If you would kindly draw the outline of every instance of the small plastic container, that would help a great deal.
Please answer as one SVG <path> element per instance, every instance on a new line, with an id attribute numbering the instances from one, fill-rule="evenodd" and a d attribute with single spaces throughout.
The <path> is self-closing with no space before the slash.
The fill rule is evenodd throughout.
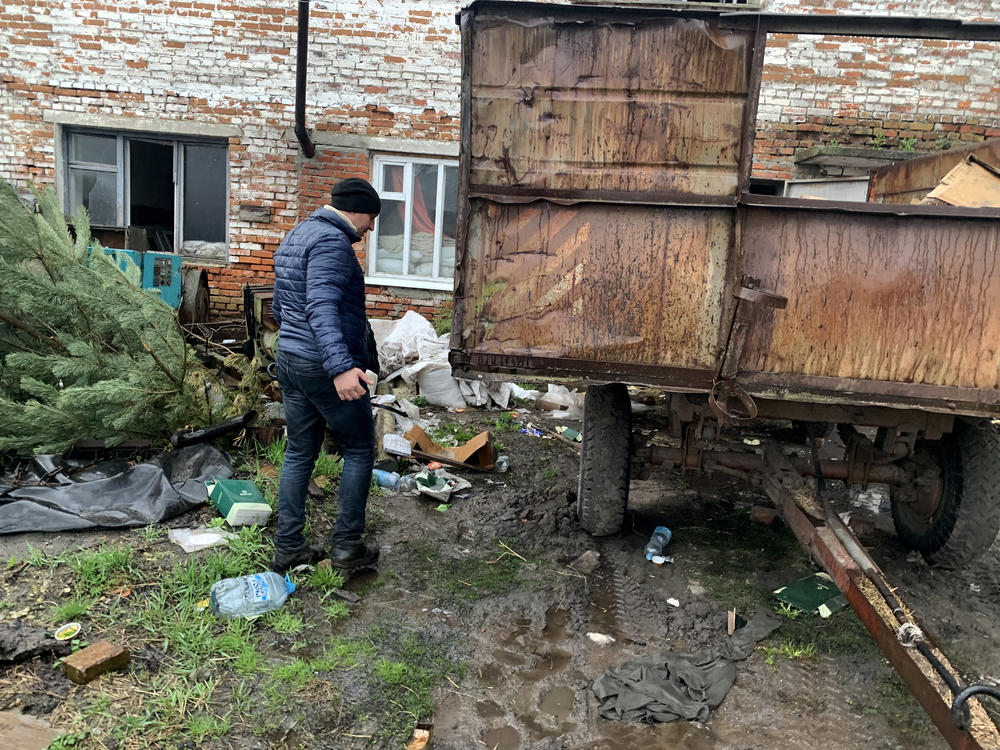
<path id="1" fill-rule="evenodd" d="M 510 461 L 508 456 L 505 455 L 501 455 L 497 457 L 495 464 L 495 470 L 500 473 L 504 473 L 509 469 Z"/>
<path id="2" fill-rule="evenodd" d="M 212 586 L 210 593 L 210 603 L 214 614 L 223 617 L 253 617 L 280 608 L 295 589 L 295 586 L 287 575 L 283 576 L 272 571 L 233 578 L 223 579 Z"/>
<path id="3" fill-rule="evenodd" d="M 658 526 L 654 531 L 644 550 L 644 555 L 649 562 L 655 557 L 662 556 L 663 549 L 669 544 L 672 535 L 669 529 L 663 526 Z"/>

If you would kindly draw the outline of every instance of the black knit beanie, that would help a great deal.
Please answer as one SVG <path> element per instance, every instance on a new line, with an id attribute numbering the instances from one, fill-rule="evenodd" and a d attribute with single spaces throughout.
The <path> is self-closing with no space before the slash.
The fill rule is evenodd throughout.
<path id="1" fill-rule="evenodd" d="M 340 182 L 333 187 L 331 193 L 331 205 L 339 210 L 352 213 L 369 214 L 378 214 L 381 209 L 381 203 L 378 193 L 369 182 L 360 178 L 349 178 Z"/>

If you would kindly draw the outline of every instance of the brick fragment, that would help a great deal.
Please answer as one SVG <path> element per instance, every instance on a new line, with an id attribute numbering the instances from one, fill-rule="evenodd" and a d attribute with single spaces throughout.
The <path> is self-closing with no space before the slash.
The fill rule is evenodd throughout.
<path id="1" fill-rule="evenodd" d="M 78 684 L 86 684 L 105 672 L 121 669 L 130 663 L 130 653 L 127 648 L 113 644 L 106 640 L 102 640 L 86 647 L 72 654 L 62 662 L 62 668 L 65 675 L 72 681 Z"/>

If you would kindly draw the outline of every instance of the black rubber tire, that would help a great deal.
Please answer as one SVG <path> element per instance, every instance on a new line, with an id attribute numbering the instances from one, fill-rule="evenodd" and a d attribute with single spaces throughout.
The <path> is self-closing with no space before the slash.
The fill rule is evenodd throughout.
<path id="1" fill-rule="evenodd" d="M 622 528 L 628 501 L 632 447 L 630 398 L 625 384 L 615 383 L 607 385 L 592 386 L 587 389 L 585 397 L 577 508 L 578 519 L 585 530 L 596 536 L 605 536 L 618 533 Z"/>
<path id="2" fill-rule="evenodd" d="M 916 450 L 932 452 L 942 469 L 943 487 L 938 507 L 930 517 L 916 514 L 911 506 L 892 498 L 892 514 L 897 534 L 905 545 L 920 552 L 929 563 L 944 568 L 961 568 L 974 560 L 989 549 L 997 539 L 1000 527 L 1000 429 L 990 419 L 958 418 L 953 433 L 945 435 L 940 441 L 919 443 Z"/>

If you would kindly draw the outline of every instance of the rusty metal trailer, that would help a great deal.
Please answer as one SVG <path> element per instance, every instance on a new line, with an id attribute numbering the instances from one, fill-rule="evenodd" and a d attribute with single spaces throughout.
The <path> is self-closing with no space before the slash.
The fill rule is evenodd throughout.
<path id="1" fill-rule="evenodd" d="M 757 106 L 768 34 L 792 34 L 1000 41 L 1000 24 L 895 17 L 795 16 L 671 7 L 608 7 L 479 1 L 460 11 L 463 69 L 458 244 L 451 359 L 454 372 L 464 377 L 558 377 L 587 383 L 578 503 L 580 523 L 593 534 L 615 534 L 623 525 L 631 470 L 643 461 L 790 477 L 810 476 L 890 483 L 894 519 L 902 540 L 939 565 L 963 565 L 990 546 L 1000 529 L 1000 433 L 992 418 L 1000 414 L 1000 210 L 787 199 L 749 194 Z M 716 452 L 711 445 L 724 425 L 760 417 L 786 418 L 815 425 L 836 424 L 847 447 L 843 460 L 783 465 L 783 457 Z M 633 445 L 627 384 L 659 386 L 669 393 L 671 446 Z M 924 704 L 955 747 L 980 747 L 971 731 L 957 730 L 942 707 L 951 687 Z M 833 522 L 818 502 L 811 520 L 791 524 L 821 560 L 817 545 Z M 842 543 L 829 559 L 855 560 L 835 571 L 839 582 L 876 579 L 869 561 L 857 562 Z M 785 507 L 787 490 L 772 483 L 769 493 Z"/>

